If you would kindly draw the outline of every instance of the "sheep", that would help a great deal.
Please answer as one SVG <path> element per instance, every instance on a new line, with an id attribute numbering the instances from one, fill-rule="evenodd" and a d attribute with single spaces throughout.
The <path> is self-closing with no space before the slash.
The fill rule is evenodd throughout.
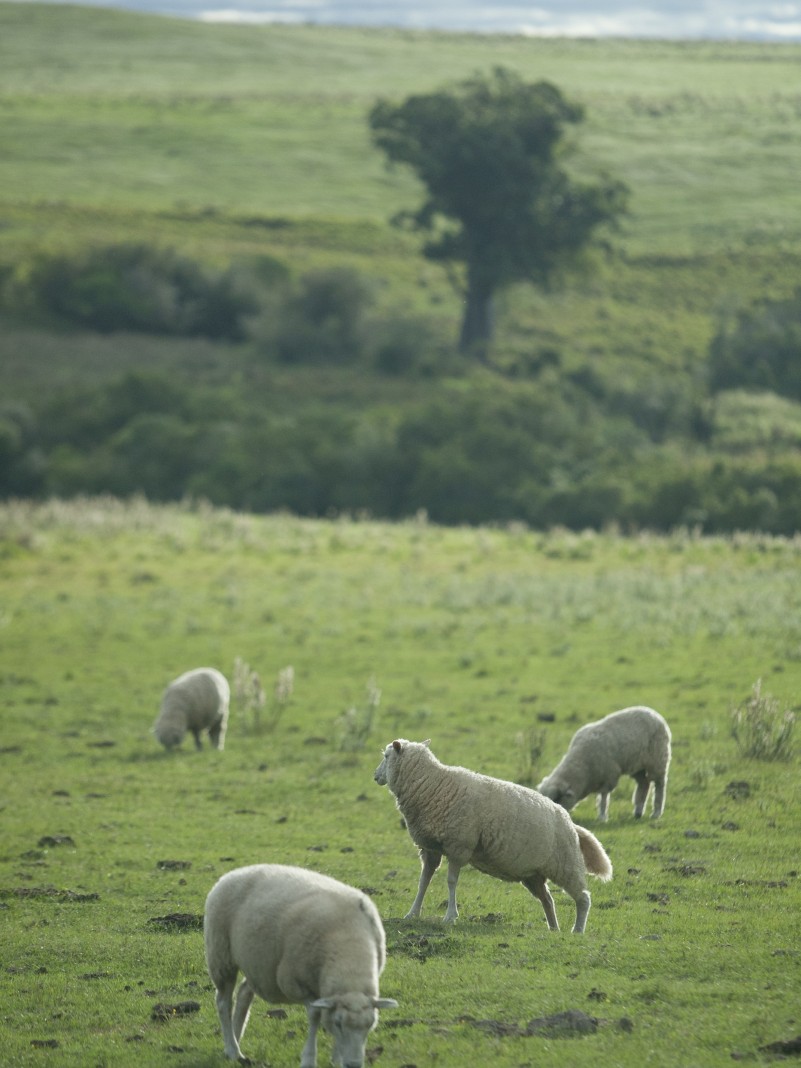
<path id="1" fill-rule="evenodd" d="M 333 1062 L 346 1068 L 362 1068 L 367 1035 L 377 1024 L 377 1009 L 397 1007 L 396 1000 L 378 997 L 379 978 L 385 963 L 385 933 L 378 911 L 365 893 L 322 874 L 300 868 L 274 864 L 256 864 L 223 874 L 208 895 L 205 907 L 204 933 L 207 967 L 216 990 L 216 1002 L 227 1058 L 248 1063 L 239 1046 L 255 994 L 273 1003 L 305 1003 L 310 1030 L 301 1054 L 301 1068 L 315 1068 L 319 1024 L 334 1037 Z M 243 973 L 232 1017 L 234 988 L 239 970 Z"/>
<path id="2" fill-rule="evenodd" d="M 575 733 L 562 760 L 536 789 L 568 810 L 589 794 L 597 792 L 597 810 L 600 821 L 607 822 L 610 794 L 623 774 L 632 776 L 636 783 L 633 800 L 635 818 L 642 818 L 650 787 L 653 781 L 652 818 L 659 818 L 664 810 L 668 772 L 671 756 L 671 732 L 665 719 L 656 711 L 646 706 L 633 706 L 612 713 L 598 721 L 584 725 Z"/>
<path id="3" fill-rule="evenodd" d="M 186 672 L 171 682 L 164 691 L 161 702 L 160 714 L 153 728 L 156 737 L 168 750 L 180 744 L 187 730 L 193 733 L 197 749 L 202 748 L 200 735 L 202 730 L 207 730 L 212 745 L 219 750 L 223 749 L 229 711 L 230 693 L 229 685 L 222 673 L 213 668 L 198 668 Z"/>
<path id="4" fill-rule="evenodd" d="M 453 923 L 457 918 L 456 888 L 461 868 L 469 863 L 478 870 L 502 880 L 522 883 L 541 903 L 550 930 L 559 930 L 553 899 L 546 884 L 549 878 L 563 888 L 576 902 L 575 934 L 584 932 L 591 902 L 585 879 L 587 871 L 605 881 L 612 877 L 612 866 L 600 842 L 586 828 L 575 826 L 565 810 L 540 794 L 523 786 L 440 763 L 426 743 L 397 739 L 388 745 L 374 776 L 376 783 L 390 787 L 413 841 L 419 848 L 422 866 L 417 894 L 405 919 L 419 916 L 426 890 L 444 855 L 448 861 L 448 905 L 443 921 Z"/>

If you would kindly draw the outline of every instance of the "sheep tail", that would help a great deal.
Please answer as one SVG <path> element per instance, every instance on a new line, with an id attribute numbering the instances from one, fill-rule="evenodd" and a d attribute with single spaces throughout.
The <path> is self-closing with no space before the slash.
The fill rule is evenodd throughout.
<path id="1" fill-rule="evenodd" d="M 587 829 L 578 825 L 574 825 L 579 839 L 579 844 L 587 872 L 597 877 L 602 881 L 608 881 L 612 878 L 613 868 L 610 860 L 599 840 Z"/>

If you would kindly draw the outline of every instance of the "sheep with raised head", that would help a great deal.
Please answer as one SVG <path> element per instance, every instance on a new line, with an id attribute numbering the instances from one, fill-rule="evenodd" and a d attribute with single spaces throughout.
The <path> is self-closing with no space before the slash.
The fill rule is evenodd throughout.
<path id="1" fill-rule="evenodd" d="M 517 784 L 476 773 L 468 769 L 441 764 L 431 751 L 428 743 L 396 739 L 388 745 L 374 776 L 378 785 L 387 785 L 421 854 L 422 869 L 416 896 L 406 918 L 418 917 L 429 884 L 444 855 L 448 862 L 448 904 L 444 919 L 446 923 L 457 920 L 456 888 L 461 868 L 468 864 L 485 873 L 505 881 L 520 882 L 541 902 L 550 930 L 559 930 L 554 903 L 547 885 L 549 879 L 563 888 L 576 902 L 575 933 L 583 933 L 592 900 L 585 884 L 587 872 L 605 881 L 612 877 L 612 865 L 600 842 L 587 829 L 574 825 L 568 813 L 541 794 Z"/>
<path id="2" fill-rule="evenodd" d="M 386 961 L 385 932 L 377 909 L 365 893 L 322 874 L 300 868 L 273 864 L 259 864 L 234 870 L 219 878 L 206 899 L 204 930 L 207 966 L 216 990 L 216 1002 L 227 1058 L 244 1061 L 240 1044 L 255 994 L 272 1003 L 305 1003 L 310 1031 L 301 1054 L 301 1068 L 315 1067 L 319 1024 L 333 1036 L 333 1062 L 346 1068 L 363 1068 L 367 1034 L 376 1026 L 378 1009 L 398 1006 L 394 1000 L 379 998 L 379 977 Z M 234 990 L 239 972 L 243 974 L 234 1009 Z"/>
<path id="3" fill-rule="evenodd" d="M 608 820 L 609 797 L 622 774 L 632 776 L 636 784 L 633 796 L 634 816 L 639 819 L 643 814 L 650 787 L 653 782 L 652 818 L 659 818 L 664 810 L 668 772 L 671 756 L 671 732 L 665 719 L 653 709 L 645 706 L 632 706 L 610 714 L 598 721 L 584 725 L 575 733 L 563 758 L 550 774 L 538 785 L 537 790 L 568 810 L 589 794 L 597 793 L 597 810 L 600 821 Z"/>
<path id="4" fill-rule="evenodd" d="M 222 751 L 228 721 L 230 698 L 230 687 L 224 675 L 216 669 L 206 667 L 189 670 L 174 680 L 166 687 L 161 700 L 160 713 L 152 730 L 156 737 L 168 750 L 181 743 L 187 730 L 193 734 L 197 749 L 202 748 L 200 733 L 207 730 L 212 746 Z"/>

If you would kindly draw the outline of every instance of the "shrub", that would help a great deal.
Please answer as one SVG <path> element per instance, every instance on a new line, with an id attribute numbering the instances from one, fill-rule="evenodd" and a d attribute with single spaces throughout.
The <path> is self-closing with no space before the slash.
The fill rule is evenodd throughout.
<path id="1" fill-rule="evenodd" d="M 125 243 L 91 248 L 79 254 L 40 255 L 30 264 L 18 270 L 11 287 L 17 302 L 67 322 L 101 332 L 132 331 L 159 334 L 193 336 L 239 340 L 244 337 L 244 318 L 255 310 L 254 298 L 238 284 L 233 271 L 209 272 L 170 249 L 160 249 L 144 244 Z"/>
<path id="2" fill-rule="evenodd" d="M 791 298 L 779 301 L 764 301 L 738 314 L 733 323 L 723 325 L 711 342 L 709 353 L 710 384 L 713 390 L 744 388 L 769 391 L 801 401 L 801 288 Z"/>
<path id="3" fill-rule="evenodd" d="M 372 286 L 358 272 L 350 268 L 339 267 L 311 272 L 301 278 L 299 284 L 276 313 L 276 321 L 266 340 L 281 361 L 287 363 L 348 363 L 362 355 L 364 348 L 364 333 L 366 314 L 372 299 Z"/>
<path id="4" fill-rule="evenodd" d="M 0 406 L 0 496 L 28 496 L 37 494 L 43 488 L 46 463 L 44 456 L 37 442 L 38 427 L 34 416 L 26 405 L 8 403 Z"/>
<path id="5" fill-rule="evenodd" d="M 195 466 L 195 451 L 198 429 L 178 416 L 170 414 L 143 412 L 134 417 L 118 432 L 110 438 L 107 447 L 103 449 L 108 461 L 108 490 L 119 495 L 128 495 L 133 492 L 142 493 L 152 500 L 174 500 L 183 497 L 187 480 Z"/>
<path id="6" fill-rule="evenodd" d="M 783 709 L 780 703 L 770 695 L 763 695 L 761 691 L 761 680 L 757 680 L 748 699 L 732 711 L 732 734 L 743 756 L 769 761 L 787 760 L 792 756 L 795 713 L 788 709 Z"/>
<path id="7" fill-rule="evenodd" d="M 425 371 L 427 362 L 440 366 L 442 362 L 431 323 L 426 318 L 398 313 L 393 313 L 376 319 L 371 323 L 367 343 L 375 368 L 381 374 L 400 377 Z"/>

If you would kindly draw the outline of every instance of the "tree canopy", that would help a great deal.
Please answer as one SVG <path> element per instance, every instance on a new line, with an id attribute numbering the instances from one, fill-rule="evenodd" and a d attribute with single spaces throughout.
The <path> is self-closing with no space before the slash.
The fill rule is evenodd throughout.
<path id="1" fill-rule="evenodd" d="M 370 111 L 369 121 L 374 143 L 384 151 L 390 161 L 409 165 L 426 187 L 428 193 L 418 210 L 396 217 L 427 235 L 423 254 L 431 260 L 464 265 L 466 303 L 459 346 L 463 351 L 485 347 L 492 335 L 492 299 L 497 289 L 522 279 L 542 285 L 589 244 L 601 226 L 613 223 L 625 209 L 628 189 L 621 182 L 606 177 L 594 183 L 576 180 L 562 165 L 567 154 L 566 127 L 583 121 L 583 107 L 566 99 L 557 87 L 545 81 L 529 84 L 507 69 L 497 68 L 488 76 L 475 76 L 451 89 L 410 97 L 398 105 L 380 99 Z"/>

